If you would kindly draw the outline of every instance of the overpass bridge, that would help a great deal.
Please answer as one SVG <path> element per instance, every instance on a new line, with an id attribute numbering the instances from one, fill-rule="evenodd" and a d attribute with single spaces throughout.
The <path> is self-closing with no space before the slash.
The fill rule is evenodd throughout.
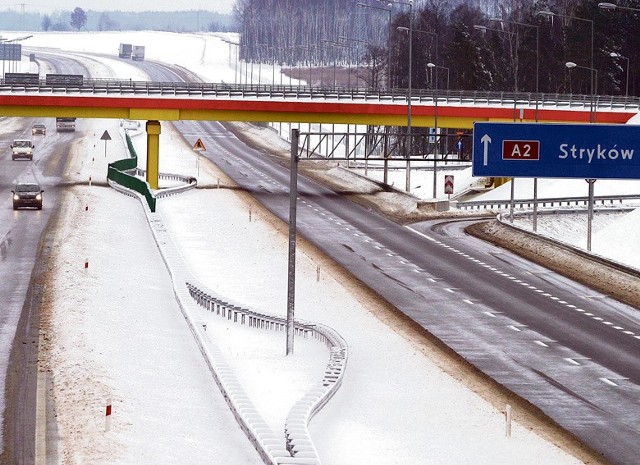
<path id="1" fill-rule="evenodd" d="M 347 88 L 319 88 L 300 86 L 256 85 L 236 85 L 215 83 L 176 82 L 88 79 L 81 77 L 77 80 L 41 80 L 20 82 L 3 80 L 0 84 L 0 116 L 25 117 L 63 117 L 147 120 L 147 180 L 153 189 L 157 189 L 160 121 L 196 120 L 348 124 L 382 126 L 408 126 L 408 92 L 405 88 L 387 91 Z M 429 127 L 471 129 L 475 121 L 500 121 L 587 123 L 594 112 L 596 123 L 623 124 L 640 111 L 640 98 L 629 97 L 475 91 L 429 90 L 412 90 L 411 95 L 411 127 Z"/>

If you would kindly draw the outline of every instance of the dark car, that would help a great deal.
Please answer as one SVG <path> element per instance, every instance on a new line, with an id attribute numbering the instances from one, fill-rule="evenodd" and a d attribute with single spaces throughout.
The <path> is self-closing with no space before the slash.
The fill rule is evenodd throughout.
<path id="1" fill-rule="evenodd" d="M 34 124 L 32 127 L 32 135 L 36 135 L 40 134 L 42 135 L 46 135 L 46 126 L 43 124 Z"/>
<path id="2" fill-rule="evenodd" d="M 13 191 L 13 209 L 16 210 L 19 208 L 28 207 L 34 207 L 41 211 L 43 203 L 43 198 L 42 193 L 44 192 L 38 183 L 17 183 Z"/>

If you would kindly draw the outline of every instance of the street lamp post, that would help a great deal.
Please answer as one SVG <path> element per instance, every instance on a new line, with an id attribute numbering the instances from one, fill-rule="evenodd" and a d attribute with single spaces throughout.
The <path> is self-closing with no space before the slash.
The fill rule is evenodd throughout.
<path id="1" fill-rule="evenodd" d="M 586 181 L 589 185 L 588 194 L 588 206 L 587 229 L 587 251 L 591 251 L 591 239 L 593 216 L 594 194 L 594 184 L 597 179 L 586 179 Z M 595 79 L 597 84 L 597 70 L 587 67 L 578 65 L 573 62 L 567 62 L 566 67 L 570 69 L 575 68 L 580 68 L 589 70 L 593 76 L 595 72 Z M 592 95 L 590 112 L 594 112 L 593 103 L 593 95 L 595 90 L 592 85 L 591 92 Z"/>
<path id="2" fill-rule="evenodd" d="M 446 72 L 446 90 L 449 90 L 449 78 L 450 68 L 444 66 L 440 66 L 430 62 L 426 64 L 428 68 L 444 69 Z M 436 86 L 437 84 L 437 73 L 436 75 Z"/>
<path id="3" fill-rule="evenodd" d="M 591 92 L 590 107 L 590 122 L 595 122 L 595 105 L 594 107 L 595 99 L 595 87 L 594 80 L 597 84 L 597 70 L 593 68 L 585 66 L 578 65 L 574 62 L 566 62 L 566 67 L 570 69 L 577 68 L 589 70 L 592 77 L 590 94 Z"/>
<path id="4" fill-rule="evenodd" d="M 438 91 L 439 87 L 438 80 L 438 72 L 437 70 L 441 68 L 447 70 L 447 91 L 449 87 L 449 68 L 443 66 L 439 66 L 431 62 L 426 64 L 429 69 L 435 68 L 436 72 L 434 90 L 434 149 L 433 172 L 433 198 L 437 199 L 437 161 L 439 140 L 438 135 Z"/>
<path id="5" fill-rule="evenodd" d="M 409 151 L 407 155 L 406 166 L 406 184 L 405 189 L 408 193 L 410 190 L 410 169 L 411 165 L 410 161 L 411 153 L 411 135 L 412 113 L 411 105 L 412 95 L 412 51 L 413 29 L 413 0 L 406 2 L 391 0 L 390 3 L 404 5 L 409 7 L 409 27 L 402 30 L 408 30 L 409 42 L 409 63 L 408 86 L 407 109 L 407 138 L 409 145 Z"/>
<path id="6" fill-rule="evenodd" d="M 511 24 L 531 28 L 535 28 L 536 34 L 536 68 L 535 91 L 536 95 L 535 110 L 535 120 L 537 123 L 539 119 L 538 115 L 539 105 L 539 26 L 531 24 L 518 22 L 509 20 L 505 20 L 501 18 L 490 18 L 490 21 L 495 21 L 507 24 Z"/>
<path id="7" fill-rule="evenodd" d="M 590 19 L 556 13 L 550 11 L 544 10 L 536 13 L 537 15 L 547 17 L 551 17 L 555 16 L 587 22 L 590 24 L 591 32 L 591 40 L 590 63 L 589 69 L 593 70 L 592 71 L 590 77 L 592 93 L 591 96 L 592 101 L 591 104 L 593 109 L 594 100 L 595 96 L 593 92 L 594 86 L 595 73 L 594 62 L 594 21 Z M 596 123 L 595 112 L 593 110 L 590 114 L 590 123 Z"/>
<path id="8" fill-rule="evenodd" d="M 411 105 L 412 83 L 412 41 L 411 37 L 413 32 L 425 34 L 433 36 L 435 38 L 436 58 L 437 61 L 437 34 L 433 32 L 421 30 L 413 30 L 412 28 L 398 27 L 397 29 L 401 31 L 409 32 L 410 41 L 409 44 L 409 67 L 408 110 L 408 128 L 407 132 L 409 141 L 409 151 L 407 159 L 406 178 L 406 191 L 410 192 L 410 161 L 412 145 L 411 134 Z M 411 19 L 410 24 L 411 26 Z"/>
<path id="9" fill-rule="evenodd" d="M 513 32 L 500 29 L 491 28 L 481 25 L 474 25 L 474 29 L 486 34 L 487 31 L 490 31 L 517 37 L 516 38 L 516 44 L 518 41 L 518 36 L 517 32 Z M 517 58 L 517 50 L 516 48 L 515 58 L 514 87 L 514 93 L 518 91 L 518 87 Z M 514 122 L 516 118 L 514 111 Z M 515 94 L 514 99 L 515 101 Z"/>
<path id="10" fill-rule="evenodd" d="M 613 3 L 605 2 L 600 2 L 602 3 L 598 3 L 598 7 L 603 10 L 611 11 L 619 9 L 622 10 L 632 11 L 636 12 L 640 12 L 640 9 L 631 7 L 618 5 Z"/>
<path id="11" fill-rule="evenodd" d="M 609 57 L 616 58 L 621 58 L 625 59 L 627 63 L 626 70 L 626 80 L 625 93 L 625 97 L 628 97 L 629 77 L 629 70 L 630 62 L 629 58 L 615 52 L 611 52 Z"/>
<path id="12" fill-rule="evenodd" d="M 322 39 L 322 42 L 332 46 L 333 58 L 333 87 L 335 90 L 336 84 L 336 59 L 334 47 L 340 45 L 336 42 L 325 39 Z"/>
<path id="13" fill-rule="evenodd" d="M 358 88 L 360 86 L 358 85 L 359 79 L 359 49 L 358 44 L 362 43 L 363 44 L 369 45 L 371 44 L 367 41 L 347 37 L 343 36 L 340 36 L 339 39 L 347 42 L 352 42 L 356 44 L 356 86 L 354 87 Z"/>
<path id="14" fill-rule="evenodd" d="M 405 191 L 410 192 L 410 174 L 411 164 L 410 160 L 411 156 L 411 136 L 412 114 L 411 103 L 412 99 L 412 41 L 413 29 L 412 8 L 413 2 L 409 1 L 409 26 L 408 30 L 409 42 L 409 61 L 408 84 L 407 111 L 407 142 L 409 146 L 409 150 L 407 154 L 406 165 Z M 405 146 L 405 154 L 406 152 L 406 144 Z"/>
<path id="15" fill-rule="evenodd" d="M 389 8 L 385 8 L 372 5 L 368 5 L 363 3 L 357 3 L 355 6 L 365 8 L 370 8 L 388 12 L 389 13 L 388 24 L 387 49 L 387 90 L 390 90 L 391 86 L 391 49 L 390 45 L 391 37 L 392 15 L 392 3 L 388 2 Z"/>
<path id="16" fill-rule="evenodd" d="M 518 83 L 518 67 L 517 65 L 518 61 L 517 56 L 518 34 L 513 32 L 500 29 L 487 28 L 486 26 L 478 25 L 474 25 L 474 29 L 481 31 L 485 35 L 487 30 L 508 35 L 516 36 L 516 51 L 515 55 L 514 78 L 514 112 L 513 116 L 514 124 L 516 121 L 516 114 Z M 510 199 L 510 212 L 509 216 L 510 222 L 513 222 L 514 217 L 515 199 L 515 178 L 511 178 Z"/>
<path id="17" fill-rule="evenodd" d="M 535 122 L 538 123 L 539 119 L 539 26 L 531 24 L 504 20 L 501 18 L 491 18 L 490 21 L 498 21 L 502 23 L 513 24 L 518 26 L 522 26 L 530 28 L 535 28 L 536 34 L 536 67 L 535 90 L 536 95 L 535 110 Z M 538 179 L 536 176 L 533 181 L 533 195 L 534 199 L 533 208 L 533 222 L 532 226 L 533 232 L 537 232 L 537 223 L 538 203 L 537 199 L 538 183 Z"/>

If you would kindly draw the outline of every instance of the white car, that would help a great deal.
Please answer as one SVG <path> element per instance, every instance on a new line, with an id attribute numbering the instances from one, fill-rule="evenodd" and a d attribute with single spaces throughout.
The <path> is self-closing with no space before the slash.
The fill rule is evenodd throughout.
<path id="1" fill-rule="evenodd" d="M 12 161 L 20 158 L 31 160 L 33 159 L 33 150 L 35 147 L 31 140 L 22 139 L 18 139 L 13 141 L 13 142 L 10 146 L 12 150 Z"/>

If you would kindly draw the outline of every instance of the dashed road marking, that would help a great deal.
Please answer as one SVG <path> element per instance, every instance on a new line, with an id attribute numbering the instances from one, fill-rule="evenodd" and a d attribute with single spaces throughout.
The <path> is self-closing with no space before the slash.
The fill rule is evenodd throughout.
<path id="1" fill-rule="evenodd" d="M 605 377 L 600 377 L 602 378 L 598 378 L 606 384 L 610 385 L 611 386 L 617 387 L 619 385 L 617 384 L 611 380 Z"/>

